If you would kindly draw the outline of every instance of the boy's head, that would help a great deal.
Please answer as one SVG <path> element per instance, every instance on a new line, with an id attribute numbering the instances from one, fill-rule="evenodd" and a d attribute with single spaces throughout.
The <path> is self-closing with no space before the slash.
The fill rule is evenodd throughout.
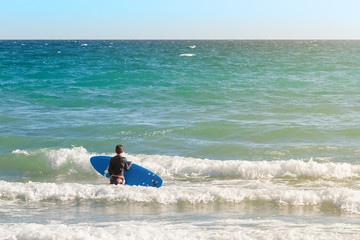
<path id="1" fill-rule="evenodd" d="M 123 147 L 122 145 L 118 144 L 115 149 L 115 152 L 118 154 L 120 154 L 124 152 Z"/>

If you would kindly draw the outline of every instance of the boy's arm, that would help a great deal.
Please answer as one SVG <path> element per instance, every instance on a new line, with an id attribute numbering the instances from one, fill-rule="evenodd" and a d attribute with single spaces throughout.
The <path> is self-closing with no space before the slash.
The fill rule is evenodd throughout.
<path id="1" fill-rule="evenodd" d="M 129 161 L 129 162 L 128 164 L 126 158 L 125 160 L 125 170 L 127 171 L 131 168 L 132 162 L 133 161 Z"/>
<path id="2" fill-rule="evenodd" d="M 111 165 L 111 159 L 108 167 L 108 172 L 110 176 L 112 175 L 111 172 L 111 167 L 112 163 Z"/>

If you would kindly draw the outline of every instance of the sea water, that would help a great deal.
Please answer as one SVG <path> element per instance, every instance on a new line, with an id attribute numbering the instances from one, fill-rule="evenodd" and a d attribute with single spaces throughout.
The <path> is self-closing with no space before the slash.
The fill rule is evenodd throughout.
<path id="1" fill-rule="evenodd" d="M 360 41 L 147 41 L 89 41 L 7 40 L 0 43 L 0 239 L 262 239 L 360 239 Z M 108 179 L 96 173 L 89 161 L 90 157 L 98 155 L 114 155 L 115 144 L 123 144 L 128 159 L 159 174 L 164 180 L 162 188 L 108 185 Z"/>

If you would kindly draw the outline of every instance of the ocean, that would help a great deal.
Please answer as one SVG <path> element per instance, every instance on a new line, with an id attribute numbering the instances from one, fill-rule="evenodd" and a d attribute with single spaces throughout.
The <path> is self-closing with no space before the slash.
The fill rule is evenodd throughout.
<path id="1" fill-rule="evenodd" d="M 0 239 L 211 239 L 360 239 L 360 41 L 270 40 L 29 40 L 1 40 L 0 48 Z M 93 169 L 89 160 L 91 156 L 114 154 L 116 144 L 124 145 L 126 158 L 152 171 L 164 178 L 164 184 L 161 188 L 109 185 L 108 180 Z"/>

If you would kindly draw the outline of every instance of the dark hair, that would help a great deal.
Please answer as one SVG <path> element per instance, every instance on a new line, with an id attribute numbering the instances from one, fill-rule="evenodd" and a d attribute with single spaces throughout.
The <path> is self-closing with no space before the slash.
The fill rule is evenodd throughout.
<path id="1" fill-rule="evenodd" d="M 121 144 L 118 144 L 115 149 L 115 152 L 118 154 L 120 154 L 124 152 L 123 147 Z"/>

